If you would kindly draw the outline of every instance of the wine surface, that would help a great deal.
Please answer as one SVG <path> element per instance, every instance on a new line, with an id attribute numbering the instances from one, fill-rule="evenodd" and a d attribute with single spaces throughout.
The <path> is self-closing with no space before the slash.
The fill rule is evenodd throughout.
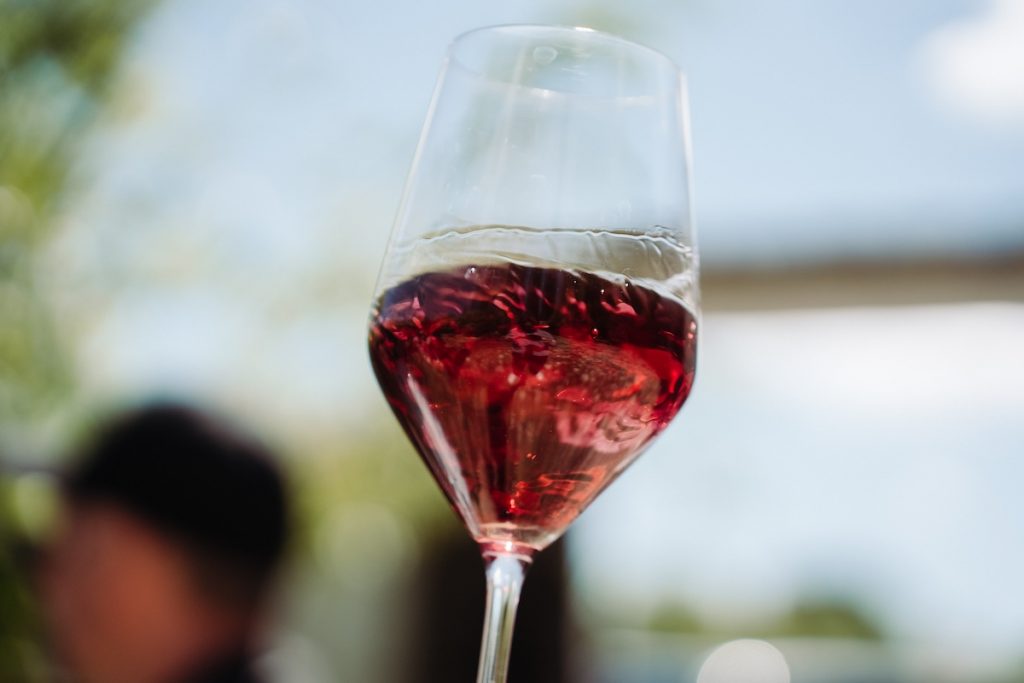
<path id="1" fill-rule="evenodd" d="M 394 413 L 472 535 L 483 544 L 511 544 L 527 552 L 551 543 L 674 417 L 692 389 L 696 350 L 696 320 L 680 302 L 627 280 L 616 282 L 594 274 L 513 264 L 471 265 L 416 276 L 384 292 L 372 314 L 369 343 L 375 374 Z"/>

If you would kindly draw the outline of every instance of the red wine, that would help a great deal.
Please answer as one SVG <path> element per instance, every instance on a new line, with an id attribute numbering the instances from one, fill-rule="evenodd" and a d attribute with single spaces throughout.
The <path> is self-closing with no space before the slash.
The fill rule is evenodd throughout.
<path id="1" fill-rule="evenodd" d="M 369 344 L 375 374 L 397 418 L 474 537 L 481 543 L 511 543 L 526 552 L 548 545 L 676 415 L 690 391 L 695 371 L 696 321 L 692 313 L 675 300 L 630 281 L 615 282 L 593 274 L 511 264 L 467 266 L 419 275 L 383 293 L 372 315 Z"/>

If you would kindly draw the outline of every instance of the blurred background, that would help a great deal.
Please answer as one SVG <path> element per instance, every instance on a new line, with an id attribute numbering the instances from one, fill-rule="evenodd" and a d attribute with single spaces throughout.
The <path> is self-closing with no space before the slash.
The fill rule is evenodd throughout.
<path id="1" fill-rule="evenodd" d="M 461 31 L 497 22 L 587 25 L 645 43 L 670 55 L 689 76 L 697 216 L 703 263 L 703 322 L 697 387 L 677 422 L 576 524 L 564 548 L 566 679 L 599 683 L 699 681 L 1004 683 L 1024 681 L 1024 131 L 1024 4 L 1017 0 L 818 1 L 814 0 L 528 0 L 514 3 L 280 0 L 0 0 L 0 680 L 42 681 L 46 667 L 22 551 L 45 539 L 55 511 L 51 471 L 103 417 L 141 401 L 169 396 L 219 410 L 253 427 L 283 455 L 300 510 L 297 546 L 264 667 L 276 680 L 293 682 L 426 680 L 408 664 L 419 634 L 411 614 L 438 546 L 462 532 L 386 408 L 366 362 L 365 322 L 377 269 L 446 44 Z M 482 614 L 471 618 L 471 661 Z"/>

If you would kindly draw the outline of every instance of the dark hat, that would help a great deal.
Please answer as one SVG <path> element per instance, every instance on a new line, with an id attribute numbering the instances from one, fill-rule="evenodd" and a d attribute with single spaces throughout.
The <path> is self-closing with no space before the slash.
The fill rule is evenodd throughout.
<path id="1" fill-rule="evenodd" d="M 183 545 L 262 580 L 272 574 L 283 554 L 287 540 L 288 514 L 284 480 L 268 451 L 261 445 L 194 410 L 182 406 L 165 404 L 148 407 L 125 415 L 111 423 L 72 468 L 64 481 L 65 491 L 72 501 L 109 503 L 117 505 Z"/>

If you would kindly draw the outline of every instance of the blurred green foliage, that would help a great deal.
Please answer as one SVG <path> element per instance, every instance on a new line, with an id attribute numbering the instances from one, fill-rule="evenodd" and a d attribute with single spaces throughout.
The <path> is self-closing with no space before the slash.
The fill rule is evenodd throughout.
<path id="1" fill-rule="evenodd" d="M 719 639 L 748 637 L 752 634 L 767 638 L 792 637 L 815 637 L 853 639 L 868 641 L 882 641 L 886 636 L 878 624 L 856 600 L 841 598 L 805 598 L 794 603 L 790 609 L 776 618 L 755 628 L 746 625 L 741 629 L 727 630 L 705 624 L 696 612 L 681 604 L 669 603 L 656 610 L 645 626 L 651 631 L 693 635 L 712 635 Z"/>
<path id="2" fill-rule="evenodd" d="M 874 621 L 856 602 L 837 599 L 809 600 L 799 602 L 775 624 L 771 635 L 780 636 L 809 636 L 839 638 L 848 638 L 877 641 L 883 639 L 882 630 Z"/>
<path id="3" fill-rule="evenodd" d="M 666 633 L 689 634 L 696 634 L 704 632 L 706 628 L 699 616 L 693 611 L 684 605 L 676 603 L 667 603 L 655 611 L 646 625 L 649 630 Z"/>
<path id="4" fill-rule="evenodd" d="M 41 248 L 50 232 L 80 141 L 101 110 L 131 26 L 151 3 L 147 0 L 0 0 L 0 321 L 0 428 L 46 411 L 69 390 L 70 375 L 34 277 Z"/>
<path id="5" fill-rule="evenodd" d="M 18 518 L 13 508 L 14 494 L 14 483 L 0 478 L 0 680 L 13 682 L 44 680 L 43 660 L 34 637 L 37 630 L 28 583 L 23 575 L 26 563 L 28 549 L 12 521 Z"/>
<path id="6" fill-rule="evenodd" d="M 151 3 L 147 0 L 0 0 L 0 464 L 11 455 L 10 431 L 50 410 L 71 389 L 71 375 L 36 279 L 36 267 L 58 211 L 79 144 L 102 108 L 131 28 Z M 26 541 L 13 507 L 15 482 L 0 479 L 0 680 L 13 682 L 41 680 L 45 674 L 35 636 L 35 625 L 25 572 Z"/>

